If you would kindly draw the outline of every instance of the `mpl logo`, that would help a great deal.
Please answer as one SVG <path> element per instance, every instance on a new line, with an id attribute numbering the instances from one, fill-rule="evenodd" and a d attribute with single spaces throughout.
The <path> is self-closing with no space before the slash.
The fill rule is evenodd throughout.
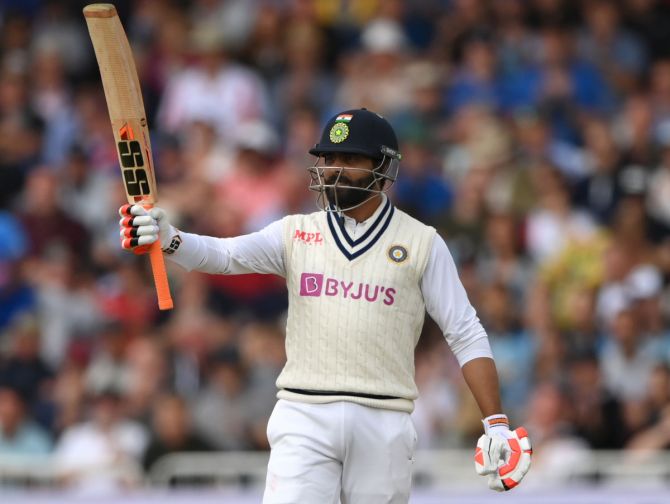
<path id="1" fill-rule="evenodd" d="M 364 300 L 371 303 L 381 300 L 385 305 L 389 306 L 393 305 L 395 301 L 396 289 L 378 285 L 373 285 L 366 283 L 355 283 L 352 281 L 343 281 L 317 273 L 302 273 L 300 281 L 300 296 L 306 297 L 335 296 L 353 300 Z"/>
<path id="2" fill-rule="evenodd" d="M 320 232 L 307 232 L 300 230 L 296 229 L 293 238 L 294 241 L 298 241 L 305 244 L 312 245 L 323 245 L 324 241 L 323 237 Z"/>

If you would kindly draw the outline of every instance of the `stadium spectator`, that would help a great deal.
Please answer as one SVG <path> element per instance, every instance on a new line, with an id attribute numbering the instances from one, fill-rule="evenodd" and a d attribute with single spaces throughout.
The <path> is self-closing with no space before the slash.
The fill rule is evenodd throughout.
<path id="1" fill-rule="evenodd" d="M 209 370 L 209 384 L 195 399 L 193 407 L 194 423 L 197 432 L 208 442 L 217 448 L 227 450 L 252 448 L 249 427 L 253 419 L 253 406 L 255 398 L 250 392 L 248 371 L 236 347 L 228 346 L 219 349 L 210 356 L 208 364 Z M 212 422 L 211 418 L 218 418 L 217 422 Z"/>
<path id="2" fill-rule="evenodd" d="M 502 400 L 507 404 L 511 405 L 514 411 L 525 412 L 525 407 L 532 387 L 533 375 L 533 364 L 535 356 L 535 343 L 527 332 L 520 327 L 512 299 L 511 291 L 501 284 L 492 283 L 482 294 L 479 310 L 482 323 L 486 325 L 499 376 Z"/>
<path id="3" fill-rule="evenodd" d="M 582 58 L 597 67 L 612 86 L 620 95 L 634 90 L 637 79 L 641 76 L 647 61 L 646 49 L 638 37 L 621 26 L 620 11 L 614 3 L 607 0 L 596 0 L 582 6 L 585 25 L 577 40 L 578 52 Z"/>
<path id="4" fill-rule="evenodd" d="M 575 427 L 575 433 L 587 442 L 592 449 L 615 449 L 622 448 L 628 435 L 622 418 L 621 403 L 614 395 L 605 388 L 597 356 L 594 352 L 587 350 L 575 352 L 570 359 L 568 369 L 568 383 L 570 396 L 573 400 L 574 416 L 572 420 Z"/>
<path id="5" fill-rule="evenodd" d="M 453 358 L 443 347 L 438 328 L 436 337 L 417 351 L 416 359 L 416 382 L 422 393 L 415 403 L 415 409 L 412 415 L 418 435 L 418 447 L 427 449 L 445 446 L 457 446 L 460 442 L 457 426 L 457 414 L 459 398 L 458 387 L 451 375 L 457 376 L 456 373 L 449 374 L 450 368 L 458 367 L 448 361 Z M 429 335 L 425 329 L 421 337 L 425 340 Z"/>
<path id="6" fill-rule="evenodd" d="M 521 236 L 518 223 L 512 214 L 503 212 L 489 214 L 486 222 L 484 246 L 477 253 L 477 272 L 479 281 L 485 285 L 499 284 L 510 292 L 512 296 L 512 308 L 516 314 L 521 313 L 521 308 L 525 299 L 527 286 L 531 278 L 531 271 L 529 262 L 522 252 Z"/>
<path id="7" fill-rule="evenodd" d="M 6 386 L 0 386 L 0 455 L 4 456 L 17 455 L 44 455 L 50 453 L 52 446 L 52 441 L 46 431 L 31 420 L 26 410 L 29 403 L 15 390 Z"/>
<path id="8" fill-rule="evenodd" d="M 48 425 L 50 418 L 39 416 L 47 413 L 53 374 L 51 370 L 40 355 L 40 336 L 38 320 L 30 315 L 25 315 L 14 320 L 7 334 L 7 350 L 4 356 L 0 360 L 0 383 L 11 387 L 17 391 L 30 408 L 29 412 L 35 415 L 38 420 Z"/>
<path id="9" fill-rule="evenodd" d="M 540 475 L 540 479 L 534 481 L 536 485 L 546 485 L 550 482 L 562 481 L 571 474 L 576 466 L 589 463 L 590 456 L 586 442 L 576 435 L 571 420 L 573 407 L 566 390 L 555 382 L 541 382 L 534 389 L 529 399 L 529 405 L 527 421 L 533 432 L 537 434 L 539 438 L 536 444 L 539 455 L 533 469 Z"/>
<path id="10" fill-rule="evenodd" d="M 482 105 L 492 109 L 502 108 L 506 105 L 503 86 L 498 77 L 498 72 L 492 38 L 484 34 L 474 34 L 464 41 L 462 51 L 462 61 L 457 74 L 453 76 L 450 87 L 447 93 L 445 107 L 451 113 L 455 113 L 462 107 L 472 104 Z"/>
<path id="11" fill-rule="evenodd" d="M 25 197 L 22 202 L 23 208 L 20 217 L 27 234 L 29 246 L 28 256 L 38 257 L 49 251 L 57 249 L 63 249 L 71 253 L 84 256 L 87 252 L 90 241 L 89 235 L 81 225 L 67 216 L 59 205 L 58 196 L 59 182 L 57 176 L 45 167 L 40 167 L 32 171 L 28 177 L 26 183 Z"/>
<path id="12" fill-rule="evenodd" d="M 604 382 L 607 389 L 617 397 L 624 401 L 636 401 L 644 399 L 647 393 L 652 372 L 658 356 L 654 356 L 648 344 L 641 333 L 638 321 L 639 313 L 632 307 L 627 305 L 627 301 L 614 313 L 607 337 L 607 343 L 601 351 L 600 358 Z"/>
<path id="13" fill-rule="evenodd" d="M 28 79 L 23 71 L 4 70 L 0 75 L 0 183 L 0 206 L 4 207 L 14 202 L 23 188 L 25 179 L 28 173 L 40 159 L 42 138 L 44 125 L 32 108 L 29 102 L 30 98 L 28 91 Z"/>
<path id="14" fill-rule="evenodd" d="M 165 344 L 154 334 L 138 337 L 129 342 L 125 349 L 125 369 L 126 385 L 123 391 L 124 412 L 128 417 L 145 425 L 149 425 L 154 399 L 168 389 L 167 360 L 164 349 Z"/>
<path id="15" fill-rule="evenodd" d="M 90 170 L 88 163 L 88 157 L 82 146 L 73 145 L 69 152 L 64 152 L 59 171 L 58 204 L 69 218 L 86 228 L 87 232 L 99 239 L 105 239 L 106 225 L 111 201 L 115 194 L 116 182 L 110 174 L 100 171 Z M 80 220 L 85 213 L 87 220 Z M 91 211 L 82 212 L 85 208 Z"/>
<path id="16" fill-rule="evenodd" d="M 406 108 L 410 105 L 411 91 L 411 84 L 404 70 L 409 50 L 409 43 L 401 26 L 395 20 L 381 18 L 370 21 L 361 32 L 361 50 L 355 53 L 349 53 L 342 57 L 348 60 L 342 65 L 346 72 L 342 77 L 335 95 L 335 102 L 327 112 L 347 109 L 350 103 L 365 103 L 369 109 L 389 115 Z"/>
<path id="17" fill-rule="evenodd" d="M 5 211 L 0 211 L 0 331 L 4 330 L 12 321 L 16 317 L 23 313 L 30 312 L 35 309 L 36 301 L 35 292 L 21 273 L 20 259 L 25 255 L 27 247 L 27 241 L 24 228 L 13 213 Z"/>
<path id="18" fill-rule="evenodd" d="M 666 405 L 662 412 L 660 419 L 653 425 L 649 428 L 638 433 L 627 445 L 627 449 L 633 452 L 633 456 L 637 454 L 634 452 L 641 452 L 643 456 L 662 450 L 667 450 L 670 446 L 670 408 Z"/>
<path id="19" fill-rule="evenodd" d="M 241 356 L 247 367 L 249 379 L 249 395 L 254 398 L 250 406 L 251 414 L 249 435 L 253 448 L 258 449 L 268 449 L 269 446 L 266 433 L 268 421 L 272 411 L 272 406 L 276 393 L 275 383 L 278 376 L 286 359 L 283 330 L 277 324 L 263 323 L 250 323 L 243 328 L 238 337 Z"/>
<path id="20" fill-rule="evenodd" d="M 232 140 L 236 151 L 230 172 L 219 178 L 217 185 L 217 198 L 224 202 L 239 219 L 242 232 L 249 232 L 263 227 L 276 218 L 283 210 L 284 195 L 278 190 L 284 171 L 282 164 L 279 160 L 279 139 L 272 127 L 260 121 L 238 123 Z"/>
<path id="21" fill-rule="evenodd" d="M 403 177 L 394 184 L 394 200 L 399 208 L 409 212 L 426 222 L 434 222 L 438 216 L 447 212 L 451 205 L 453 199 L 452 188 L 440 175 L 436 159 L 432 156 L 426 141 L 418 137 L 416 140 L 410 139 L 406 142 L 403 154 Z"/>
<path id="22" fill-rule="evenodd" d="M 551 164 L 546 164 L 536 167 L 532 175 L 534 180 L 534 189 L 538 197 L 537 207 L 529 213 L 526 225 L 526 241 L 529 254 L 537 264 L 541 264 L 560 253 L 572 241 L 585 241 L 594 235 L 597 229 L 596 224 L 588 213 L 573 208 L 570 204 L 570 198 L 567 184 L 563 176 Z"/>
<path id="23" fill-rule="evenodd" d="M 663 411 L 670 399 L 670 366 L 666 362 L 658 365 L 653 370 L 649 386 L 649 392 L 647 398 L 651 412 L 650 416 L 652 421 L 659 421 L 663 415 Z"/>
<path id="24" fill-rule="evenodd" d="M 591 120 L 584 128 L 584 137 L 587 154 L 588 173 L 575 187 L 573 199 L 576 205 L 586 210 L 601 224 L 608 224 L 614 216 L 614 212 L 624 192 L 621 176 L 622 168 L 622 153 L 617 149 L 607 124 L 601 121 Z"/>
<path id="25" fill-rule="evenodd" d="M 649 72 L 650 86 L 649 93 L 654 113 L 654 124 L 657 132 L 660 127 L 667 122 L 670 117 L 670 59 L 663 58 L 652 62 Z"/>
<path id="26" fill-rule="evenodd" d="M 649 96 L 643 92 L 635 92 L 625 96 L 625 101 L 612 126 L 612 133 L 618 149 L 622 150 L 622 164 L 642 166 L 651 168 L 658 163 L 663 138 L 662 134 L 658 135 L 654 132 L 653 113 Z"/>
<path id="27" fill-rule="evenodd" d="M 666 137 L 662 137 L 662 148 L 659 166 L 652 167 L 653 171 L 650 176 L 649 185 L 648 183 L 649 190 L 647 196 L 647 206 L 650 216 L 658 220 L 667 227 L 670 227 L 670 134 Z"/>
<path id="28" fill-rule="evenodd" d="M 128 373 L 124 356 L 125 349 L 128 343 L 128 336 L 121 324 L 113 320 L 100 327 L 95 337 L 96 343 L 92 358 L 87 367 L 85 379 L 87 390 L 94 395 L 106 390 L 112 390 L 121 395 L 128 388 Z"/>
<path id="29" fill-rule="evenodd" d="M 225 141 L 233 141 L 232 133 L 236 131 L 237 125 L 247 121 L 264 119 L 267 113 L 267 87 L 253 70 L 243 67 L 231 61 L 226 53 L 224 35 L 218 27 L 206 24 L 204 19 L 192 33 L 191 47 L 198 65 L 175 72 L 167 82 L 157 115 L 158 127 L 169 133 L 175 134 L 190 127 L 191 123 L 195 121 L 212 122 L 216 127 L 217 134 Z"/>
<path id="30" fill-rule="evenodd" d="M 495 49 L 501 73 L 505 75 L 510 75 L 520 71 L 532 63 L 537 45 L 534 35 L 525 22 L 528 8 L 527 3 L 522 0 L 511 0 L 503 2 L 493 2 L 491 6 L 495 20 L 494 25 L 496 33 L 495 38 L 497 42 Z"/>
<path id="31" fill-rule="evenodd" d="M 290 117 L 297 108 L 306 107 L 316 110 L 326 110 L 332 102 L 335 92 L 335 86 L 336 80 L 325 67 L 326 55 L 326 36 L 319 27 L 311 23 L 306 22 L 292 25 L 284 35 L 283 45 L 274 49 L 283 49 L 283 70 L 270 81 L 274 84 L 271 90 L 274 104 L 272 115 L 273 122 L 283 130 L 291 127 Z M 290 141 L 289 134 L 286 139 Z"/>
<path id="32" fill-rule="evenodd" d="M 550 309 L 550 320 L 553 325 L 564 331 L 586 331 L 584 336 L 589 335 L 590 343 L 597 344 L 597 338 L 594 333 L 594 317 L 592 299 L 590 298 L 601 285 L 606 274 L 603 267 L 603 258 L 608 250 L 613 251 L 616 247 L 612 246 L 608 237 L 600 232 L 586 239 L 572 241 L 539 268 L 536 280 L 541 289 L 541 293 Z M 601 297 L 609 287 L 602 287 L 600 293 Z M 584 309 L 591 311 L 589 317 L 582 313 Z M 587 306 L 579 306 L 584 302 Z M 575 345 L 578 341 L 572 341 Z"/>
<path id="33" fill-rule="evenodd" d="M 139 424 L 125 419 L 122 415 L 120 397 L 116 392 L 106 390 L 91 397 L 91 408 L 89 420 L 68 427 L 62 434 L 55 447 L 54 455 L 56 466 L 65 486 L 84 495 L 102 495 L 137 483 L 137 467 L 148 441 L 148 435 L 145 428 Z"/>
<path id="34" fill-rule="evenodd" d="M 191 431 L 189 410 L 186 403 L 180 396 L 169 396 L 156 397 L 152 418 L 152 436 L 143 456 L 142 463 L 145 469 L 150 469 L 152 465 L 162 457 L 171 453 L 182 452 L 190 452 L 211 451 L 211 446 Z"/>

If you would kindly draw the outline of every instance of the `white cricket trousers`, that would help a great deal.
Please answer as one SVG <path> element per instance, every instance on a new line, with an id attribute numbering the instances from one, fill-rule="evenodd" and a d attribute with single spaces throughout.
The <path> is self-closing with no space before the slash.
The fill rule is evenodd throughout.
<path id="1" fill-rule="evenodd" d="M 310 404 L 279 399 L 269 420 L 267 432 L 271 450 L 263 504 L 387 504 L 406 504 L 409 499 L 414 451 L 416 444 L 416 432 L 409 413 L 373 408 L 345 401 L 322 404 Z"/>

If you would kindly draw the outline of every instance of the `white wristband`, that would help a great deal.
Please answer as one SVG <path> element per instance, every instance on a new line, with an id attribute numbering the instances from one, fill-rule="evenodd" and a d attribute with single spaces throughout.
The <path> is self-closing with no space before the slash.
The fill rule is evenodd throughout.
<path id="1" fill-rule="evenodd" d="M 503 414 L 494 414 L 483 419 L 482 421 L 486 435 L 491 435 L 499 432 L 508 431 L 509 429 L 509 421 L 507 416 Z"/>

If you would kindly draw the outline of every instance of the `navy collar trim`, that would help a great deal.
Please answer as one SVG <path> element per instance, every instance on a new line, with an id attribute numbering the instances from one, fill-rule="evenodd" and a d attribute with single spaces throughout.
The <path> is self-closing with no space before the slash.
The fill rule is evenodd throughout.
<path id="1" fill-rule="evenodd" d="M 346 258 L 350 261 L 360 256 L 370 249 L 381 237 L 388 227 L 392 219 L 395 208 L 390 204 L 390 200 L 388 200 L 383 210 L 363 236 L 356 240 L 352 240 L 344 228 L 343 218 L 333 215 L 333 212 L 328 212 L 327 218 L 329 228 L 337 246 Z M 373 234 L 377 228 L 377 232 Z"/>
<path id="2" fill-rule="evenodd" d="M 335 218 L 345 240 L 349 245 L 351 247 L 356 247 L 362 243 L 372 235 L 376 228 L 377 228 L 387 215 L 391 208 L 391 203 L 389 198 L 386 198 L 386 201 L 382 210 L 375 220 L 361 237 L 355 240 L 351 238 L 346 230 L 344 223 L 344 217 L 339 215 Z"/>

